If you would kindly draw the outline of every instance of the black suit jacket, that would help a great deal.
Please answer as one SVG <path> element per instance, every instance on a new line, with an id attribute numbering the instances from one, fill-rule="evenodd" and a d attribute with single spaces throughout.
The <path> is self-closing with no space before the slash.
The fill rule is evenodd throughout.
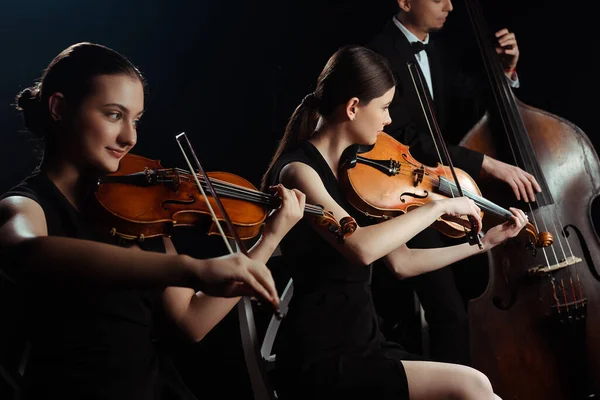
<path id="1" fill-rule="evenodd" d="M 395 95 L 390 108 L 391 124 L 385 128 L 386 132 L 402 143 L 410 146 L 411 154 L 422 163 L 433 166 L 439 161 L 431 135 L 427 127 L 407 66 L 407 62 L 413 62 L 418 65 L 410 44 L 405 36 L 392 21 L 388 21 L 382 32 L 366 45 L 388 59 L 398 81 Z M 446 62 L 440 49 L 432 39 L 427 51 L 430 67 L 433 88 L 435 112 L 443 135 L 448 143 L 451 137 L 455 143 L 465 134 L 481 114 L 480 100 L 482 97 L 474 81 L 461 72 L 450 63 Z M 483 154 L 455 145 L 449 145 L 448 148 L 453 164 L 469 173 L 475 180 L 479 175 L 483 159 Z"/>

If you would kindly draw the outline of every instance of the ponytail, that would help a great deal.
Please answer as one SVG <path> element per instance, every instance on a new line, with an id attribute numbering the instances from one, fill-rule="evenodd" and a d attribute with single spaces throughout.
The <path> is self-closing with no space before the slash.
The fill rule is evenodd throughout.
<path id="1" fill-rule="evenodd" d="M 297 107 L 290 118 L 286 126 L 284 134 L 272 159 L 266 172 L 263 176 L 261 182 L 261 190 L 266 191 L 270 185 L 271 174 L 274 166 L 278 159 L 286 152 L 296 147 L 298 143 L 310 137 L 314 131 L 318 115 L 319 100 L 314 93 L 309 93 Z"/>

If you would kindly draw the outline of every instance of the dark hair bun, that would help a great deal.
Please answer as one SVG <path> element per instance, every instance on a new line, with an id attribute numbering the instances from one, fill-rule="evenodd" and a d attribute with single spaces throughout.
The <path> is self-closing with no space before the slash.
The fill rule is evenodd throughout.
<path id="1" fill-rule="evenodd" d="M 16 96 L 16 108 L 20 111 L 22 111 L 25 125 L 27 129 L 37 136 L 43 137 L 44 135 L 43 121 L 44 119 L 42 111 L 39 86 L 37 85 L 25 89 Z"/>
<path id="2" fill-rule="evenodd" d="M 38 87 L 31 87 L 23 90 L 17 95 L 16 100 L 17 110 L 24 111 L 30 107 L 35 103 L 39 103 L 39 95 L 40 93 Z"/>

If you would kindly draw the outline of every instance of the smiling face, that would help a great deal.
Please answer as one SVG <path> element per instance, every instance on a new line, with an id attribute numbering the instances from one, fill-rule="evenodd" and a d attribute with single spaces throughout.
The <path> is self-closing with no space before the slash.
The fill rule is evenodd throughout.
<path id="1" fill-rule="evenodd" d="M 355 138 L 355 143 L 362 144 L 368 144 L 370 145 L 375 143 L 379 134 L 383 128 L 391 123 L 391 118 L 389 112 L 389 106 L 394 96 L 395 88 L 393 87 L 380 97 L 375 98 L 366 104 L 361 105 L 360 100 L 356 108 L 355 118 L 351 124 L 353 135 Z"/>
<path id="2" fill-rule="evenodd" d="M 68 131 L 60 145 L 66 156 L 83 169 L 91 169 L 99 173 L 112 173 L 118 169 L 120 160 L 137 142 L 137 124 L 143 112 L 144 106 L 144 92 L 142 83 L 139 78 L 124 74 L 100 75 L 93 77 L 90 86 L 91 90 L 81 101 L 77 108 L 71 111 Z"/>

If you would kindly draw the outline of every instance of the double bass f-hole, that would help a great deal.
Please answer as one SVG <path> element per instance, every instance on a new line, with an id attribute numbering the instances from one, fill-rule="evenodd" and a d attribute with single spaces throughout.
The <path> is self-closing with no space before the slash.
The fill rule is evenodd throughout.
<path id="1" fill-rule="evenodd" d="M 600 189 L 600 161 L 586 134 L 569 121 L 524 104 L 515 98 L 496 52 L 494 35 L 487 27 L 480 5 L 476 0 L 464 0 L 481 54 L 492 96 L 487 115 L 461 140 L 461 145 L 517 166 L 535 176 L 543 191 L 536 196 L 536 205 L 527 204 L 529 217 L 537 230 L 552 233 L 552 245 L 538 248 L 533 254 L 519 246 L 494 248 L 488 256 L 490 275 L 485 293 L 469 303 L 471 349 L 487 349 L 472 352 L 472 365 L 488 376 L 497 394 L 503 398 L 541 400 L 583 399 L 597 397 L 600 380 L 600 281 L 597 268 L 600 264 L 600 239 L 595 231 L 589 210 Z M 481 184 L 486 197 L 501 204 L 514 204 L 515 200 L 511 192 L 496 190 L 498 183 Z M 508 276 L 509 286 L 515 294 L 511 299 L 505 299 L 504 274 Z M 550 243 L 550 237 L 540 237 L 542 243 Z M 498 307 L 497 297 L 504 299 L 501 305 L 510 307 Z M 503 260 L 508 260 L 509 268 L 503 269 Z"/>

